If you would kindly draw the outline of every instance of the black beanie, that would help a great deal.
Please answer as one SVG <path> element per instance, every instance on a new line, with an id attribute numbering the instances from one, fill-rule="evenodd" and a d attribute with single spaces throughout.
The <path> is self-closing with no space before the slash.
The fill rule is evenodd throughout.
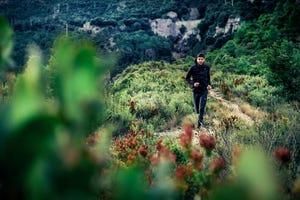
<path id="1" fill-rule="evenodd" d="M 201 57 L 205 58 L 205 54 L 204 53 L 200 53 L 196 56 L 198 57 L 196 58 Z"/>

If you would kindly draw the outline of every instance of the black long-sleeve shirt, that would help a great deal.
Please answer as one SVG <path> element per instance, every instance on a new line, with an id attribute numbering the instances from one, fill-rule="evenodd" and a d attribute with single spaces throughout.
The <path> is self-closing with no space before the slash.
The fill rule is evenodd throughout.
<path id="1" fill-rule="evenodd" d="M 211 85 L 210 72 L 210 68 L 208 65 L 204 64 L 202 65 L 195 65 L 190 68 L 186 76 L 186 80 L 188 84 L 189 83 L 193 89 L 193 92 L 200 92 L 204 90 L 207 90 L 207 86 L 210 85 Z M 195 89 L 194 84 L 195 82 L 199 82 L 199 86 L 196 88 Z"/>

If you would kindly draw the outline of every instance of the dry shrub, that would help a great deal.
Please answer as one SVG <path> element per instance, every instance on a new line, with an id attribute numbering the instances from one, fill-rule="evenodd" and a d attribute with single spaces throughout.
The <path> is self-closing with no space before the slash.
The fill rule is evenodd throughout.
<path id="1" fill-rule="evenodd" d="M 264 113 L 258 109 L 253 107 L 250 105 L 246 103 L 245 103 L 240 106 L 242 107 L 240 107 L 242 112 L 250 117 L 255 121 L 262 119 L 265 117 L 265 113 Z"/>
<path id="2" fill-rule="evenodd" d="M 192 114 L 190 115 L 185 116 L 182 122 L 183 127 L 184 126 L 186 125 L 190 125 L 194 126 L 196 124 L 197 120 L 197 115 Z"/>

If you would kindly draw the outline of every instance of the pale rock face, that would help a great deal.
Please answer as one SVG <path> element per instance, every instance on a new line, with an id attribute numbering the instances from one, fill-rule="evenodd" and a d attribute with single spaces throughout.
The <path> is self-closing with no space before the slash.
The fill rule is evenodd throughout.
<path id="1" fill-rule="evenodd" d="M 164 36 L 166 37 L 170 35 L 175 36 L 176 34 L 177 33 L 173 34 L 175 30 L 172 30 L 172 28 L 170 28 L 173 23 L 171 19 L 162 19 L 158 18 L 160 19 L 151 20 L 151 27 L 153 32 L 159 35 Z"/>
<path id="2" fill-rule="evenodd" d="M 171 11 L 167 13 L 167 16 L 172 19 L 173 18 L 177 18 L 178 16 L 176 12 Z"/>
<path id="3" fill-rule="evenodd" d="M 84 31 L 91 31 L 93 35 L 94 35 L 102 31 L 103 29 L 97 26 L 94 26 L 90 25 L 90 22 L 86 22 L 81 29 L 80 27 L 79 30 Z"/>
<path id="4" fill-rule="evenodd" d="M 126 8 L 126 3 L 122 1 L 123 2 L 120 2 L 117 8 L 117 11 L 120 11 Z"/>
<path id="5" fill-rule="evenodd" d="M 163 19 L 159 18 L 159 19 L 152 20 L 150 21 L 151 27 L 153 32 L 161 36 L 167 37 L 169 36 L 173 36 L 175 37 L 181 34 L 180 31 L 181 26 L 183 26 L 186 28 L 186 32 L 184 33 L 182 38 L 185 39 L 187 39 L 190 35 L 195 34 L 197 34 L 197 32 L 196 28 L 201 21 L 202 20 L 198 20 L 178 21 L 174 22 L 170 19 Z"/>
<path id="6" fill-rule="evenodd" d="M 184 26 L 186 28 L 186 32 L 184 33 L 182 38 L 184 39 L 188 39 L 192 34 L 194 34 L 198 35 L 199 31 L 198 29 L 197 31 L 197 27 L 199 23 L 200 25 L 201 20 L 189 20 L 187 21 L 177 21 L 176 23 L 176 27 L 180 33 L 180 31 L 179 30 L 181 26 Z"/>
<path id="7" fill-rule="evenodd" d="M 222 28 L 217 26 L 216 29 L 214 37 L 218 36 L 216 35 L 224 34 L 228 33 L 230 30 L 231 29 L 231 32 L 233 32 L 237 30 L 240 26 L 240 17 L 237 17 L 233 18 L 229 18 L 224 28 Z M 232 30 L 231 28 L 232 27 Z"/>
<path id="8" fill-rule="evenodd" d="M 200 15 L 200 14 L 197 8 L 191 8 L 189 15 L 190 15 L 189 19 L 192 20 L 196 20 Z"/>
<path id="9" fill-rule="evenodd" d="M 174 45 L 174 49 L 175 47 L 176 51 L 183 52 L 188 51 L 189 47 L 188 46 L 188 42 L 187 42 L 191 35 L 195 35 L 199 42 L 200 40 L 201 42 L 201 38 L 199 34 L 199 29 L 198 31 L 197 26 L 200 24 L 201 20 L 186 20 L 188 21 L 177 20 L 174 22 L 170 19 L 165 19 L 157 18 L 159 19 L 150 20 L 151 28 L 153 32 L 161 36 L 166 37 L 171 36 L 180 38 Z M 183 56 L 183 54 L 181 53 L 172 52 L 173 58 L 177 59 Z M 186 29 L 184 33 L 180 33 L 180 29 L 183 25 Z"/>

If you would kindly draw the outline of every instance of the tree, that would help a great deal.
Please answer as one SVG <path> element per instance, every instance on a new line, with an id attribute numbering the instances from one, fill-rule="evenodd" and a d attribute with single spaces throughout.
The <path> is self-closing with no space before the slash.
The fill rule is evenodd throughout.
<path id="1" fill-rule="evenodd" d="M 299 92 L 300 84 L 300 67 L 299 63 L 300 59 L 300 50 L 290 41 L 285 40 L 280 43 L 276 43 L 270 48 L 266 49 L 266 62 L 270 68 L 272 73 L 268 75 L 268 79 L 272 85 L 283 86 L 284 90 L 282 92 L 291 100 L 300 100 L 300 90 Z"/>

